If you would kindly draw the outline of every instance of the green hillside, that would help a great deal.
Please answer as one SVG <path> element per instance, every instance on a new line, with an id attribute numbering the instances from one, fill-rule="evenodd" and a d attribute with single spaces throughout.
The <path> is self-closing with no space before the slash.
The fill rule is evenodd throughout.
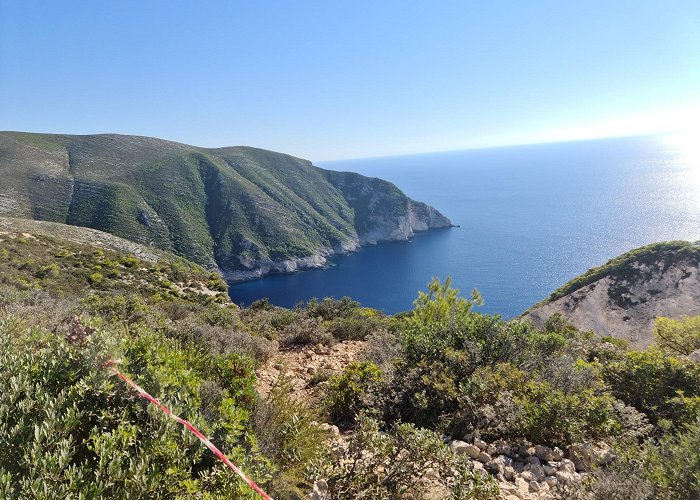
<path id="1" fill-rule="evenodd" d="M 171 251 L 209 268 L 219 267 L 231 279 L 241 279 L 271 272 L 322 265 L 329 254 L 355 250 L 361 243 L 410 238 L 416 230 L 450 226 L 449 220 L 430 207 L 409 199 L 391 183 L 354 174 L 332 172 L 315 167 L 310 162 L 287 155 L 248 147 L 207 149 L 146 137 L 111 135 L 76 136 L 3 132 L 0 136 L 0 215 L 58 222 L 98 229 L 140 243 Z"/>
<path id="2" fill-rule="evenodd" d="M 181 426 L 145 401 L 103 366 L 110 360 L 169 408 L 199 428 L 274 499 L 302 499 L 315 489 L 318 498 L 476 499 L 517 498 L 633 499 L 696 499 L 700 491 L 700 364 L 685 353 L 698 347 L 697 318 L 663 321 L 658 344 L 645 350 L 630 349 L 624 342 L 579 331 L 556 314 L 539 328 L 530 323 L 482 314 L 474 309 L 481 301 L 476 291 L 469 300 L 436 279 L 416 299 L 413 310 L 389 318 L 347 298 L 315 300 L 288 310 L 260 301 L 243 310 L 231 303 L 219 275 L 181 258 L 90 229 L 29 220 L 0 218 L 0 498 L 250 498 L 260 498 Z"/>

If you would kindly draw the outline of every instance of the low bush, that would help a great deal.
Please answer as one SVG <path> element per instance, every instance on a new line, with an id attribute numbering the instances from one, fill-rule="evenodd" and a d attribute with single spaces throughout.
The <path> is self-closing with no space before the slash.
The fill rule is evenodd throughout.
<path id="1" fill-rule="evenodd" d="M 303 405 L 289 399 L 292 388 L 289 378 L 280 377 L 276 381 L 267 397 L 259 401 L 254 414 L 254 425 L 260 449 L 271 461 L 274 466 L 274 470 L 270 487 L 272 495 L 282 498 L 300 498 L 311 488 L 305 476 L 306 468 L 313 462 L 320 460 L 326 453 L 325 445 L 328 437 L 327 433 L 316 421 L 312 412 Z"/>
<path id="2" fill-rule="evenodd" d="M 311 479 L 324 479 L 328 486 L 330 497 L 334 499 L 349 498 L 396 499 L 405 498 L 444 498 L 488 500 L 498 498 L 498 486 L 492 478 L 473 473 L 465 458 L 456 454 L 444 444 L 437 433 L 408 424 L 401 424 L 394 426 L 386 432 L 380 432 L 378 422 L 365 416 L 360 416 L 356 430 L 343 451 L 316 463 L 310 470 Z M 426 485 L 425 477 L 430 471 L 436 478 Z"/>
<path id="3" fill-rule="evenodd" d="M 113 333 L 86 324 L 74 323 L 71 336 L 64 338 L 37 328 L 26 328 L 9 315 L 0 318 L 0 490 L 4 498 L 71 498 L 183 497 L 209 495 L 240 498 L 253 497 L 249 486 L 235 478 L 191 435 L 161 412 L 154 409 L 118 379 L 109 376 L 101 363 L 122 353 L 123 371 L 129 372 L 153 395 L 215 439 L 218 445 L 233 461 L 246 464 L 246 473 L 264 484 L 270 479 L 270 469 L 266 461 L 255 452 L 253 435 L 247 430 L 254 399 L 252 365 L 241 358 L 204 356 L 195 350 L 181 348 L 159 335 L 145 332 L 134 337 L 116 338 Z M 219 405 L 202 404 L 200 389 L 208 379 L 219 388 Z M 204 419 L 199 414 L 205 407 L 210 419 Z"/>
<path id="4" fill-rule="evenodd" d="M 340 375 L 332 377 L 330 381 L 328 395 L 325 405 L 332 422 L 346 425 L 353 422 L 359 413 L 377 407 L 377 396 L 376 392 L 381 378 L 381 371 L 375 364 L 367 361 L 351 363 Z"/>

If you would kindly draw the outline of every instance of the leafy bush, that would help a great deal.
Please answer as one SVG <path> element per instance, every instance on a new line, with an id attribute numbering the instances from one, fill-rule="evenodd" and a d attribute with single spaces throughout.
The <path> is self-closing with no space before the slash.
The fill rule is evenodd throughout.
<path id="1" fill-rule="evenodd" d="M 267 397 L 258 403 L 254 416 L 254 425 L 260 449 L 271 461 L 275 467 L 271 485 L 271 493 L 282 498 L 302 497 L 309 487 L 305 477 L 305 469 L 313 462 L 321 459 L 325 452 L 325 443 L 327 434 L 314 419 L 312 412 L 302 405 L 289 399 L 292 388 L 289 378 L 279 377 Z"/>
<path id="2" fill-rule="evenodd" d="M 360 308 L 360 304 L 346 296 L 339 300 L 335 300 L 331 298 L 325 298 L 320 301 L 315 298 L 311 299 L 306 305 L 304 311 L 306 315 L 313 318 L 320 317 L 326 320 L 331 320 L 337 318 L 347 317 L 353 312 Z"/>
<path id="3" fill-rule="evenodd" d="M 688 355 L 695 351 L 700 349 L 700 316 L 693 316 L 678 320 L 662 317 L 656 318 L 654 326 L 654 340 L 656 345 L 663 351 L 671 355 Z"/>
<path id="4" fill-rule="evenodd" d="M 373 396 L 381 377 L 381 370 L 369 361 L 351 363 L 341 374 L 331 378 L 329 387 L 328 396 L 325 405 L 329 413 L 331 421 L 338 423 L 344 423 L 353 422 L 355 418 L 361 411 L 366 410 L 374 406 Z"/>
<path id="5" fill-rule="evenodd" d="M 645 351 L 632 351 L 625 353 L 621 359 L 606 364 L 603 369 L 604 379 L 609 385 L 613 395 L 647 415 L 652 423 L 656 424 L 663 419 L 681 422 L 693 417 L 688 417 L 688 411 L 694 410 L 683 403 L 681 396 L 690 397 L 700 396 L 700 365 L 665 356 L 661 351 L 651 348 Z"/>
<path id="6" fill-rule="evenodd" d="M 465 458 L 457 455 L 443 443 L 438 434 L 409 424 L 396 425 L 385 433 L 379 431 L 379 423 L 365 416 L 360 416 L 356 431 L 342 452 L 317 463 L 311 470 L 312 479 L 323 479 L 327 482 L 331 499 L 338 499 L 363 497 L 377 499 L 449 497 L 463 499 L 478 499 L 482 500 L 498 498 L 498 488 L 494 480 L 471 471 Z M 426 485 L 424 477 L 430 472 L 437 474 L 431 485 Z"/>
<path id="7" fill-rule="evenodd" d="M 67 498 L 71 497 L 104 498 L 197 496 L 205 493 L 239 498 L 252 497 L 250 488 L 230 474 L 194 437 L 136 395 L 119 380 L 109 377 L 101 362 L 117 355 L 117 339 L 121 345 L 125 370 L 130 372 L 156 397 L 211 436 L 233 461 L 245 463 L 247 473 L 264 484 L 269 478 L 269 466 L 254 450 L 254 438 L 246 429 L 254 400 L 252 366 L 241 358 L 203 356 L 195 350 L 181 348 L 160 336 L 144 332 L 134 338 L 117 338 L 106 331 L 76 322 L 68 340 L 36 328 L 25 329 L 16 318 L 5 316 L 0 319 L 0 489 L 5 497 Z M 207 410 L 213 414 L 210 422 L 200 416 L 200 389 L 206 379 L 216 383 L 221 390 L 219 407 Z"/>
<path id="8" fill-rule="evenodd" d="M 665 499 L 692 500 L 700 497 L 700 443 L 700 418 L 685 426 L 679 433 L 666 435 L 654 446 L 647 445 L 643 457 L 644 475 L 655 487 L 655 498 Z"/>
<path id="9" fill-rule="evenodd" d="M 376 316 L 363 313 L 360 309 L 343 317 L 339 317 L 335 318 L 328 323 L 327 328 L 329 332 L 335 339 L 343 341 L 346 340 L 364 340 L 372 333 L 378 330 L 382 324 L 381 318 Z"/>
<path id="10" fill-rule="evenodd" d="M 281 345 L 285 346 L 317 344 L 332 345 L 335 341 L 333 337 L 328 331 L 320 318 L 302 318 L 286 326 L 281 335 Z"/>

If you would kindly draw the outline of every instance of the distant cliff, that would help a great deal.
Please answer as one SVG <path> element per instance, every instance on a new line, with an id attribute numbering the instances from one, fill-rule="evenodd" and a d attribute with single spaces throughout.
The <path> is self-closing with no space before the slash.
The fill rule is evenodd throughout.
<path id="1" fill-rule="evenodd" d="M 634 345 L 640 347 L 647 347 L 653 341 L 653 322 L 657 316 L 676 317 L 700 314 L 700 247 L 698 243 L 680 242 L 669 242 L 649 245 L 626 253 L 599 267 L 593 268 L 557 290 L 547 299 L 526 312 L 525 316 L 540 325 L 553 313 L 560 313 L 580 329 L 587 330 L 628 340 Z"/>
<path id="2" fill-rule="evenodd" d="M 433 208 L 410 199 L 391 183 L 351 173 L 334 172 L 315 167 L 308 161 L 283 154 L 249 147 L 207 149 L 153 138 L 110 134 L 83 136 L 1 132 L 0 137 L 0 215 L 58 222 L 98 229 L 135 242 L 171 251 L 210 268 L 218 268 L 228 280 L 250 279 L 274 272 L 285 272 L 323 266 L 330 255 L 357 250 L 363 244 L 410 239 L 416 231 L 451 226 L 450 221 Z"/>

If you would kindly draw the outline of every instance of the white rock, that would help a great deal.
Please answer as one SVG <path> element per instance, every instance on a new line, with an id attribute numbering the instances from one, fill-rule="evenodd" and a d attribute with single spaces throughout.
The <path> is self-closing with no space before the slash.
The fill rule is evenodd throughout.
<path id="1" fill-rule="evenodd" d="M 535 493 L 539 492 L 541 488 L 540 487 L 539 483 L 535 481 L 530 481 L 528 485 L 528 491 L 531 493 Z"/>
<path id="2" fill-rule="evenodd" d="M 570 460 L 567 459 L 563 459 L 560 466 L 560 471 L 565 472 L 572 473 L 576 472 L 575 464 Z"/>
<path id="3" fill-rule="evenodd" d="M 590 472 L 594 466 L 606 464 L 614 460 L 616 456 L 612 449 L 605 442 L 599 442 L 594 445 L 588 442 L 569 446 L 569 457 L 573 462 L 577 472 Z"/>
<path id="4" fill-rule="evenodd" d="M 551 488 L 555 488 L 558 482 L 558 481 L 556 477 L 546 477 L 545 479 L 545 483 Z"/>
<path id="5" fill-rule="evenodd" d="M 456 453 L 461 454 L 468 454 L 467 450 L 468 450 L 469 447 L 473 447 L 473 445 L 471 445 L 463 441 L 458 440 L 454 440 L 449 443 L 450 448 L 452 448 Z M 478 453 L 478 448 L 477 451 Z"/>
<path id="6" fill-rule="evenodd" d="M 517 477 L 515 481 L 515 485 L 518 489 L 520 491 L 524 493 L 529 493 L 529 482 L 525 480 L 525 479 L 521 477 Z"/>
<path id="7" fill-rule="evenodd" d="M 552 449 L 548 447 L 540 445 L 535 446 L 535 453 L 538 458 L 545 461 L 558 461 L 563 458 L 563 454 L 562 450 L 556 447 Z"/>
<path id="8" fill-rule="evenodd" d="M 543 468 L 544 472 L 546 476 L 554 476 L 558 470 L 556 467 L 548 465 L 544 465 Z"/>
<path id="9" fill-rule="evenodd" d="M 488 444 L 484 441 L 477 437 L 475 437 L 473 443 L 475 445 L 481 450 L 486 450 L 488 446 Z"/>
<path id="10" fill-rule="evenodd" d="M 471 444 L 460 441 L 454 441 L 449 444 L 457 454 L 464 454 L 474 459 L 479 455 L 480 451 L 477 447 Z"/>
<path id="11" fill-rule="evenodd" d="M 484 463 L 490 462 L 492 458 L 488 453 L 482 452 L 481 452 L 477 455 L 476 459 L 481 462 Z"/>

